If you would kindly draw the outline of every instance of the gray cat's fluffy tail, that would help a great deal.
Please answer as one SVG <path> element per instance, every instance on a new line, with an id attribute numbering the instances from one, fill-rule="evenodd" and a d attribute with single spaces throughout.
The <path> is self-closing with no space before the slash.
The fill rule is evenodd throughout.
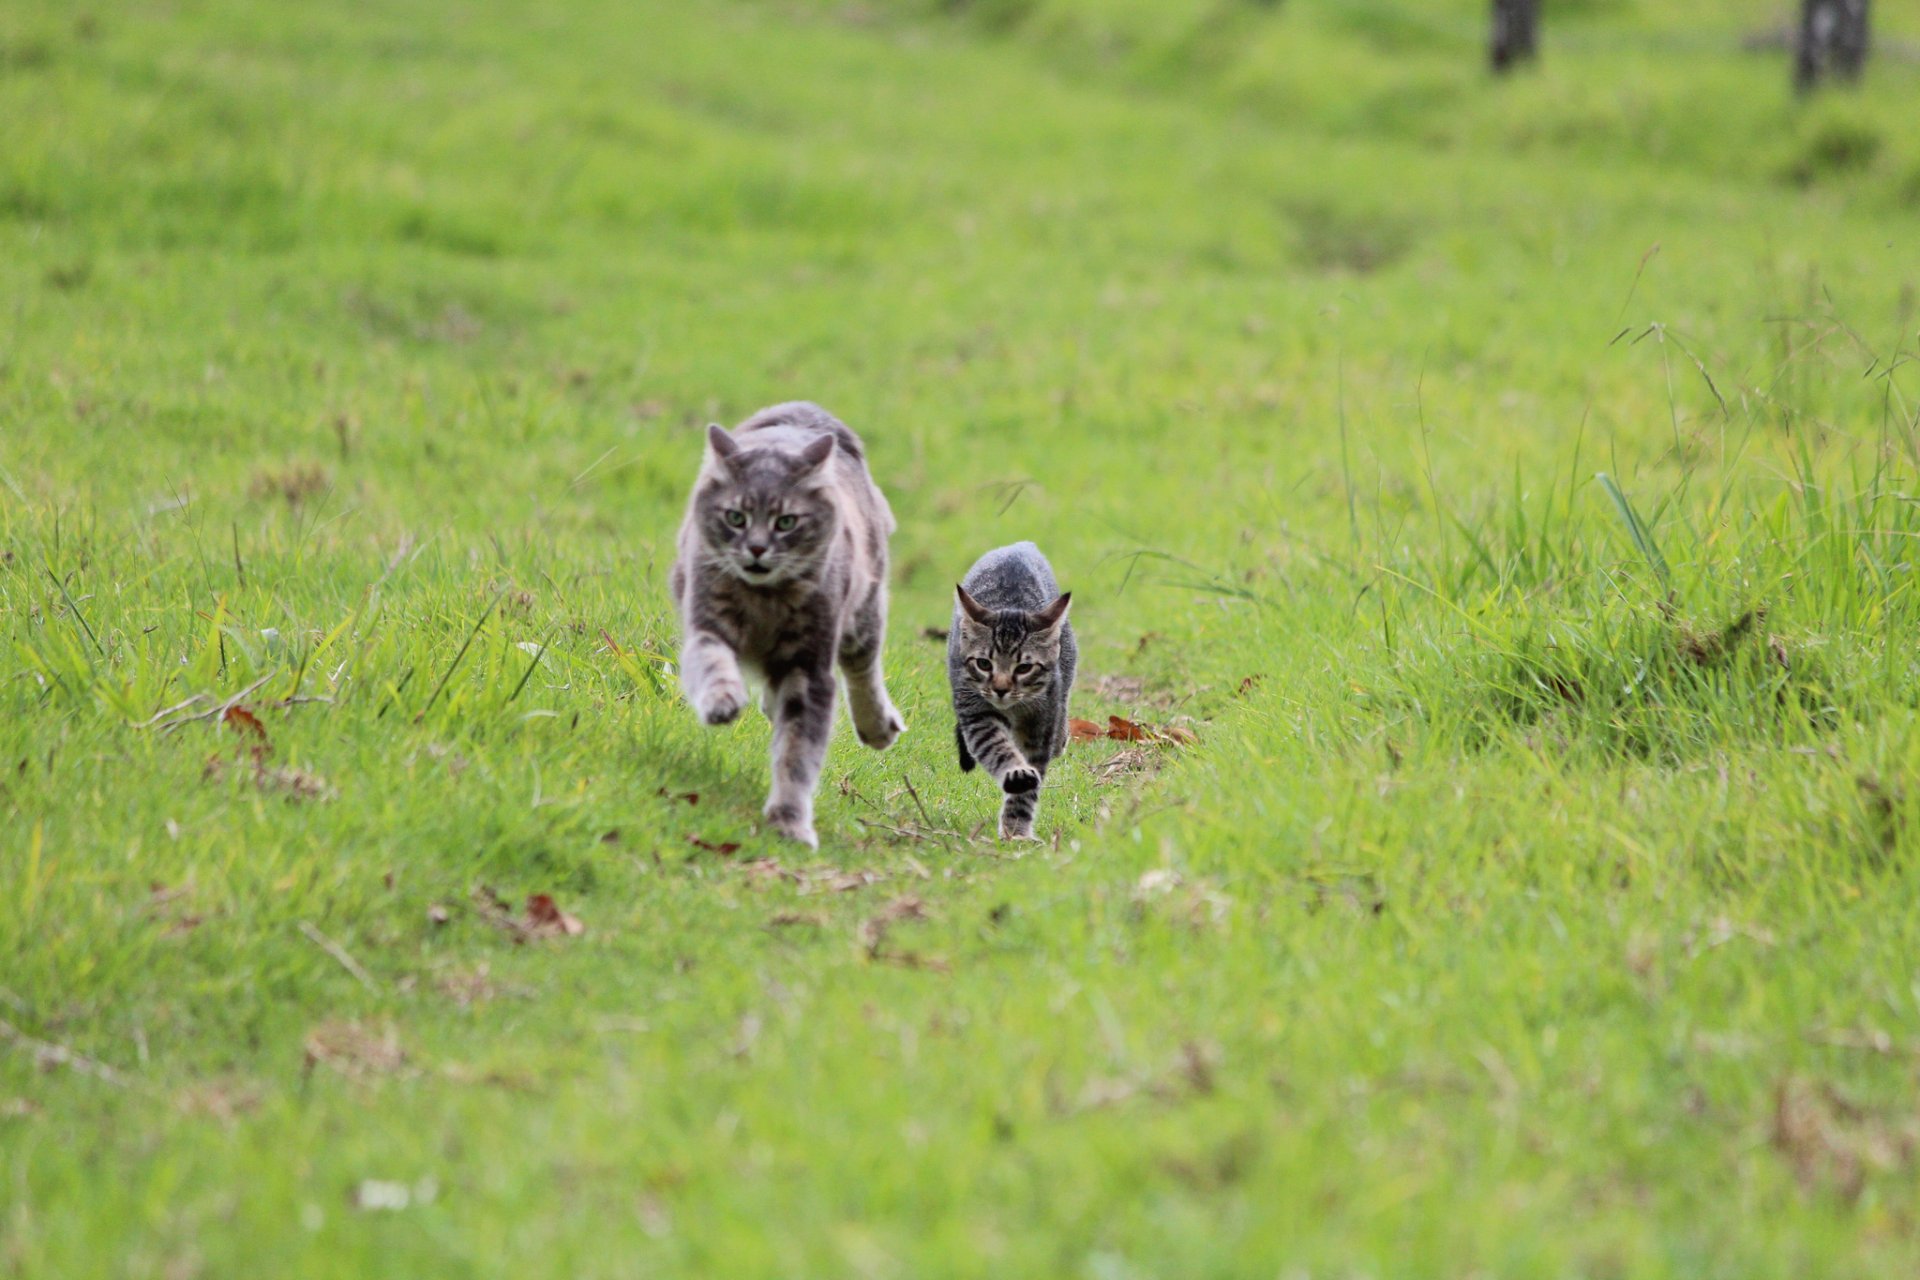
<path id="1" fill-rule="evenodd" d="M 955 731 L 959 762 L 962 772 L 969 772 L 975 767 L 976 762 L 970 753 L 965 740 L 964 733 L 956 722 Z"/>

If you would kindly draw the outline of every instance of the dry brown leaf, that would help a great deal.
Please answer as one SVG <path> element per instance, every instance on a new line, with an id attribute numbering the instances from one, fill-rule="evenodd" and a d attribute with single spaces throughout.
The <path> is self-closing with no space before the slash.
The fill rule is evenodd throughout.
<path id="1" fill-rule="evenodd" d="M 235 704 L 226 709 L 221 719 L 226 726 L 243 735 L 251 735 L 262 742 L 268 741 L 268 735 L 263 724 L 253 712 L 243 705 Z"/>
<path id="2" fill-rule="evenodd" d="M 319 1025 L 309 1032 L 304 1043 L 306 1069 L 310 1072 L 314 1067 L 323 1065 L 349 1078 L 360 1079 L 397 1072 L 407 1061 L 393 1026 L 374 1027 L 360 1021 L 334 1020 Z"/>
<path id="3" fill-rule="evenodd" d="M 550 895 L 542 893 L 528 896 L 526 907 L 526 930 L 532 936 L 578 936 L 584 934 L 585 926 L 579 919 L 561 910 Z"/>
<path id="4" fill-rule="evenodd" d="M 1141 774 L 1151 772 L 1155 766 L 1155 754 L 1142 747 L 1133 747 L 1122 750 L 1094 768 L 1096 781 L 1105 784 L 1113 784 Z"/>
<path id="5" fill-rule="evenodd" d="M 1094 722 L 1072 717 L 1068 722 L 1071 740 L 1075 742 L 1084 742 L 1097 740 L 1106 737 L 1106 731 Z"/>
<path id="6" fill-rule="evenodd" d="M 709 842 L 696 837 L 688 836 L 689 843 L 697 849 L 724 857 L 733 855 L 741 847 L 739 843 L 730 841 L 717 843 Z"/>
<path id="7" fill-rule="evenodd" d="M 800 926 L 817 928 L 824 927 L 828 922 L 828 917 L 824 912 L 781 911 L 770 916 L 765 923 L 771 928 L 779 928 Z"/>

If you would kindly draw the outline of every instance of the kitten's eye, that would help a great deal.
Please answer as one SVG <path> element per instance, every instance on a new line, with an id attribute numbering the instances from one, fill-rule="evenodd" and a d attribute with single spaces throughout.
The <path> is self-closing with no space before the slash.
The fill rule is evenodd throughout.
<path id="1" fill-rule="evenodd" d="M 744 528 L 748 522 L 745 512 L 735 509 L 729 509 L 724 512 L 724 520 L 729 527 L 737 529 Z"/>
<path id="2" fill-rule="evenodd" d="M 774 522 L 773 528 L 779 532 L 789 532 L 798 524 L 798 516 L 788 514 L 778 517 Z"/>
<path id="3" fill-rule="evenodd" d="M 1035 668 L 1035 664 L 1028 662 L 1022 662 L 1017 665 L 1014 670 L 1014 675 L 1019 676 L 1023 676 L 1031 673 Z"/>
<path id="4" fill-rule="evenodd" d="M 991 664 L 987 659 L 978 657 L 970 659 L 971 666 L 982 675 L 990 674 L 991 670 Z"/>

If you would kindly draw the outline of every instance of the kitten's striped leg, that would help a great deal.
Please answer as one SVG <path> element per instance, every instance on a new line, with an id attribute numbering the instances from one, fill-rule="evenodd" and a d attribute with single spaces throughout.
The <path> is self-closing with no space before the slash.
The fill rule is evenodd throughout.
<path id="1" fill-rule="evenodd" d="M 734 648 L 711 631 L 690 630 L 682 649 L 680 666 L 683 688 L 688 701 L 707 725 L 720 725 L 732 722 L 746 705 L 747 693 Z"/>
<path id="2" fill-rule="evenodd" d="M 1018 792 L 1008 791 L 1004 797 L 1000 816 L 999 833 L 1002 840 L 1028 840 L 1034 838 L 1032 829 L 1040 793 L 1037 779 L 1035 788 Z"/>
<path id="3" fill-rule="evenodd" d="M 1009 796 L 1035 791 L 1040 786 L 1041 772 L 1033 766 L 1014 740 L 1011 730 L 1005 722 L 993 716 L 983 715 L 974 718 L 961 717 L 960 725 L 963 743 L 973 757 L 995 780 Z"/>
<path id="4" fill-rule="evenodd" d="M 774 730 L 772 749 L 772 785 L 764 813 L 771 825 L 785 836 L 816 849 L 819 843 L 813 827 L 813 795 L 829 743 L 833 720 L 835 685 L 830 665 L 824 663 L 795 669 L 769 683 L 773 694 Z"/>

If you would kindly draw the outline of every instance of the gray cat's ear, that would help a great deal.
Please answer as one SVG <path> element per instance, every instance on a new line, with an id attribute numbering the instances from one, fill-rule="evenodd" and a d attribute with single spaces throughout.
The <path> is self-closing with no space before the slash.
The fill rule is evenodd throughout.
<path id="1" fill-rule="evenodd" d="M 801 470 L 803 474 L 817 470 L 823 466 L 832 455 L 834 450 L 834 436 L 824 435 L 817 440 L 805 447 L 798 455 Z"/>
<path id="2" fill-rule="evenodd" d="M 710 423 L 707 429 L 707 441 L 711 457 L 724 464 L 728 462 L 740 452 L 741 447 L 736 439 L 723 427 L 716 423 Z"/>
<path id="3" fill-rule="evenodd" d="M 1062 594 L 1053 601 L 1032 615 L 1031 620 L 1034 627 L 1043 632 L 1055 631 L 1066 619 L 1070 606 L 1071 592 Z"/>
<path id="4" fill-rule="evenodd" d="M 956 595 L 958 604 L 967 616 L 980 625 L 992 625 L 992 614 L 967 593 L 963 586 L 956 585 Z"/>

